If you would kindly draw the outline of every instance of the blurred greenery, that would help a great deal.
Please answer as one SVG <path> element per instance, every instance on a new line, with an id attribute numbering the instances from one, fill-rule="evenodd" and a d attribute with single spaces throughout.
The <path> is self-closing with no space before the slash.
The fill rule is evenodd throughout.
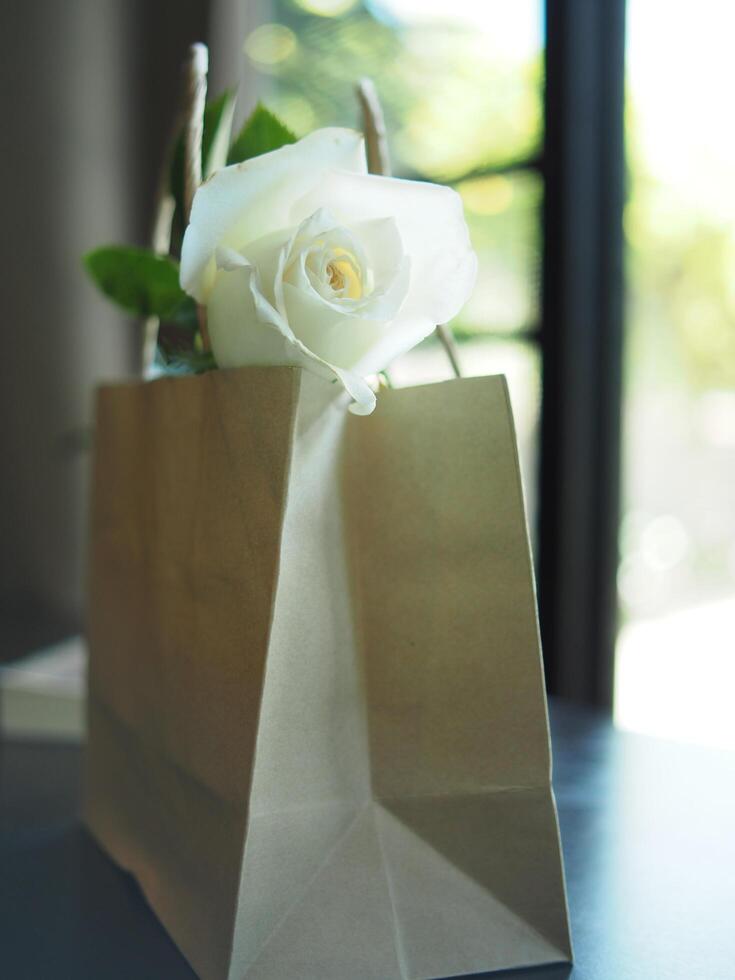
<path id="1" fill-rule="evenodd" d="M 731 221 L 714 219 L 683 201 L 676 191 L 665 186 L 649 168 L 639 148 L 635 117 L 631 110 L 628 127 L 630 192 L 625 214 L 630 310 L 628 360 L 631 368 L 637 364 L 637 372 L 651 382 L 686 384 L 701 392 L 710 388 L 735 387 L 735 291 L 732 277 L 735 270 L 735 233 Z"/>
<path id="2" fill-rule="evenodd" d="M 288 0 L 276 0 L 272 5 L 273 23 L 260 25 L 246 41 L 245 52 L 261 75 L 270 79 L 268 103 L 299 136 L 317 126 L 358 124 L 353 84 L 365 75 L 375 79 L 385 111 L 395 168 L 401 173 L 447 181 L 455 180 L 474 168 L 535 154 L 540 143 L 542 62 L 541 51 L 531 63 L 502 65 L 489 59 L 481 34 L 464 23 L 453 21 L 450 14 L 443 21 L 400 22 L 384 14 L 380 18 L 363 4 L 354 4 L 340 17 L 313 16 L 306 4 Z"/>
<path id="3" fill-rule="evenodd" d="M 720 0 L 700 0 L 695 18 L 689 5 L 671 5 L 662 0 L 628 0 L 628 28 L 626 134 L 629 176 L 629 197 L 625 214 L 629 306 L 628 325 L 628 374 L 630 383 L 674 387 L 694 393 L 735 386 L 735 195 L 732 190 L 735 149 L 732 126 L 727 123 L 735 71 L 729 45 L 735 25 L 735 7 Z M 666 44 L 660 44 L 662 18 L 666 19 Z"/>
<path id="4" fill-rule="evenodd" d="M 457 188 L 462 197 L 471 237 L 479 262 L 477 283 L 471 297 L 454 326 L 455 333 L 508 332 L 533 329 L 539 323 L 540 233 L 539 214 L 542 198 L 542 182 L 539 174 L 529 171 L 520 171 L 510 174 L 471 179 L 458 183 Z"/>

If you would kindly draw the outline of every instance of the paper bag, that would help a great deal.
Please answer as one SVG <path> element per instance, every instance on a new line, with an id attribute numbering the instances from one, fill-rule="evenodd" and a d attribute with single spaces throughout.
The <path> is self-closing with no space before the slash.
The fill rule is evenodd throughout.
<path id="1" fill-rule="evenodd" d="M 420 980 L 570 959 L 570 951 L 531 567 L 513 428 L 504 378 L 493 377 L 381 392 L 374 416 L 351 416 L 335 386 L 295 368 L 248 368 L 101 389 L 98 396 L 91 549 L 89 734 L 85 810 L 88 827 L 112 857 L 135 876 L 154 910 L 199 976 L 207 980 Z"/>

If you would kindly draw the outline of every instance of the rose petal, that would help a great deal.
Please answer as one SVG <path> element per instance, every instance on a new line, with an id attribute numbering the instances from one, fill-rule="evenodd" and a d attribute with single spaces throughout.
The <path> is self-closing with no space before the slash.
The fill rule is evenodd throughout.
<path id="1" fill-rule="evenodd" d="M 255 271 L 241 256 L 239 265 L 233 260 L 222 265 L 222 271 L 217 275 L 207 311 L 208 330 L 215 359 L 219 367 L 228 368 L 252 364 L 259 365 L 300 363 L 291 357 L 292 346 L 287 336 L 269 323 L 264 323 L 259 319 L 251 286 Z M 218 253 L 218 262 L 225 259 L 222 249 Z M 229 258 L 238 253 L 231 253 Z"/>
<path id="2" fill-rule="evenodd" d="M 294 205 L 290 215 L 292 223 L 298 222 L 321 206 L 327 205 L 341 223 L 351 228 L 358 222 L 379 218 L 391 218 L 395 220 L 405 253 L 411 257 L 411 280 L 408 295 L 400 313 L 407 317 L 430 320 L 436 323 L 446 322 L 457 314 L 468 298 L 476 279 L 477 259 L 472 249 L 459 195 L 451 189 L 433 184 L 342 172 L 331 172 Z"/>
<path id="3" fill-rule="evenodd" d="M 398 225 L 393 217 L 363 221 L 350 225 L 349 229 L 360 242 L 367 255 L 368 264 L 373 274 L 373 286 L 371 295 L 357 308 L 361 316 L 373 319 L 389 320 L 394 318 L 403 307 L 410 288 L 412 261 L 405 248 Z"/>
<path id="4" fill-rule="evenodd" d="M 301 290 L 288 283 L 284 283 L 284 299 L 287 318 L 295 335 L 313 352 L 331 363 L 350 370 L 364 357 L 367 351 L 380 341 L 386 329 L 386 322 L 366 318 L 339 311 L 324 302 L 318 295 Z M 357 372 L 363 374 L 375 372 Z"/>
<path id="5" fill-rule="evenodd" d="M 338 226 L 334 217 L 328 209 L 321 209 L 301 223 L 281 256 L 275 284 L 276 304 L 284 315 L 282 295 L 284 280 L 308 296 L 319 301 L 342 317 L 352 315 L 367 319 L 386 320 L 393 318 L 399 312 L 408 291 L 410 279 L 410 262 L 404 251 L 395 221 L 390 218 L 361 222 L 349 228 Z M 359 267 L 372 275 L 372 283 L 364 282 L 365 292 L 358 298 L 330 296 L 312 282 L 304 264 L 305 256 L 316 240 L 324 251 L 342 249 L 353 254 Z M 289 321 L 299 337 L 298 322 Z M 332 322 L 336 318 L 327 312 L 327 321 Z M 312 346 L 306 338 L 302 337 L 307 346 Z"/>
<path id="6" fill-rule="evenodd" d="M 181 267 L 181 287 L 200 302 L 205 302 L 214 281 L 214 251 L 219 244 L 240 250 L 253 241 L 291 224 L 289 216 L 293 204 L 310 189 L 320 184 L 325 173 L 334 167 L 363 174 L 366 170 L 363 139 L 359 133 L 346 129 L 329 128 L 318 130 L 296 143 L 215 172 L 197 191 L 182 246 Z"/>
<path id="7" fill-rule="evenodd" d="M 381 335 L 364 353 L 360 360 L 352 364 L 352 369 L 357 373 L 364 376 L 378 373 L 386 368 L 399 356 L 410 350 L 431 334 L 437 324 L 429 318 L 407 316 L 401 312 L 397 318 L 386 326 Z"/>
<path id="8" fill-rule="evenodd" d="M 208 330 L 215 359 L 219 367 L 234 367 L 248 365 L 290 365 L 302 367 L 328 380 L 337 378 L 354 401 L 349 410 L 357 414 L 370 414 L 375 406 L 375 394 L 365 380 L 354 373 L 335 366 L 310 351 L 294 335 L 281 315 L 263 295 L 259 287 L 257 270 L 234 251 L 221 248 L 216 255 L 222 264 L 217 274 L 208 305 Z"/>

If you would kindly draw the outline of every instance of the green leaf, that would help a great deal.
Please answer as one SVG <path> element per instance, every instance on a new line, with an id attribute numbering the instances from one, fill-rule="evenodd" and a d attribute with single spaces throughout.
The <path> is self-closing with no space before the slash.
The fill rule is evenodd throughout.
<path id="1" fill-rule="evenodd" d="M 128 312 L 138 316 L 155 316 L 165 320 L 181 316 L 185 320 L 190 315 L 191 307 L 190 299 L 179 286 L 179 268 L 177 262 L 166 256 L 157 255 L 150 250 L 123 246 L 107 246 L 91 251 L 84 256 L 84 264 L 90 276 L 102 292 L 111 300 Z"/>
<path id="2" fill-rule="evenodd" d="M 251 158 L 277 149 L 285 145 L 296 142 L 296 135 L 287 127 L 271 112 L 259 103 L 246 122 L 230 148 L 228 159 L 228 163 L 238 163 Z"/>
<path id="3" fill-rule="evenodd" d="M 227 161 L 227 146 L 229 142 L 234 103 L 234 94 L 227 89 L 217 98 L 207 103 L 204 113 L 202 143 L 202 173 L 205 178 L 214 170 L 225 165 Z M 170 185 L 178 213 L 183 216 L 184 186 L 184 135 L 182 130 L 177 139 L 171 162 Z"/>

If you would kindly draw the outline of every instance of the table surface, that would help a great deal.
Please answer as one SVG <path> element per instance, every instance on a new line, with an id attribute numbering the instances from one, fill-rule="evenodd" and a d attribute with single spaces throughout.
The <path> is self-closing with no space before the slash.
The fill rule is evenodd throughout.
<path id="1" fill-rule="evenodd" d="M 551 701 L 556 791 L 565 859 L 576 964 L 496 974 L 519 980 L 733 980 L 735 976 L 735 754 L 617 732 L 604 715 Z M 67 744 L 8 742 L 0 748 L 0 976 L 7 980 L 192 980 L 195 976 L 145 903 L 134 882 L 109 861 L 78 823 L 80 749 Z"/>

